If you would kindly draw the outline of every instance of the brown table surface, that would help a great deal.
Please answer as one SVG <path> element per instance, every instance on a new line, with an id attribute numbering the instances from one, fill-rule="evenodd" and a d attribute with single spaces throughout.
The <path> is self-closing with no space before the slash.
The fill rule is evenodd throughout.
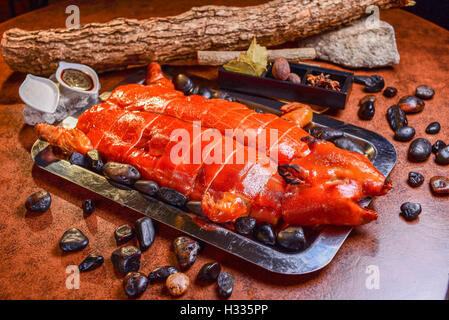
<path id="1" fill-rule="evenodd" d="M 108 299 L 125 298 L 121 284 L 121 276 L 115 273 L 109 258 L 116 246 L 113 234 L 116 227 L 125 223 L 132 223 L 142 215 L 111 202 L 37 168 L 30 159 L 30 149 L 36 138 L 32 128 L 24 124 L 22 114 L 23 105 L 17 96 L 18 88 L 25 75 L 12 72 L 0 57 L 0 235 L 0 299 Z M 206 247 L 196 263 L 187 273 L 193 280 L 202 264 L 215 260 L 221 263 L 224 270 L 234 274 L 236 280 L 233 299 L 444 299 L 448 288 L 449 256 L 449 197 L 436 197 L 431 194 L 428 182 L 433 175 L 449 175 L 449 167 L 438 166 L 430 159 L 425 163 L 411 164 L 406 159 L 408 144 L 392 141 L 392 133 L 385 119 L 385 112 L 398 98 L 388 99 L 379 94 L 374 119 L 368 122 L 359 120 L 356 114 L 358 100 L 364 95 L 361 86 L 355 84 L 346 109 L 334 117 L 380 133 L 393 142 L 398 152 L 398 161 L 391 175 L 394 187 L 389 194 L 374 201 L 373 206 L 380 216 L 377 221 L 353 230 L 333 261 L 322 270 L 305 276 L 288 276 L 271 273 L 210 246 Z M 416 137 L 425 137 L 433 143 L 439 138 L 449 142 L 449 76 L 449 32 L 431 23 L 404 11 L 397 9 L 381 13 L 381 18 L 394 26 L 401 59 L 399 66 L 372 71 L 362 70 L 356 74 L 378 73 L 384 77 L 387 85 L 397 87 L 400 96 L 413 93 L 418 84 L 428 84 L 434 87 L 437 95 L 427 103 L 423 113 L 409 116 L 409 122 L 417 131 Z M 188 9 L 192 5 L 183 1 L 78 1 L 69 0 L 26 14 L 0 24 L 0 34 L 9 28 L 39 29 L 64 26 L 66 5 L 79 3 L 82 23 L 97 21 L 102 22 L 121 16 L 137 18 L 178 14 Z M 173 239 L 181 233 L 163 225 L 159 225 L 158 235 L 151 249 L 143 254 L 141 270 L 146 273 L 158 266 L 175 263 L 170 247 Z M 105 264 L 99 269 L 81 275 L 80 290 L 67 290 L 65 283 L 67 266 L 79 263 L 90 252 L 98 252 L 106 257 Z M 90 245 L 81 252 L 63 255 L 57 245 L 62 232 L 72 227 L 80 228 L 90 239 Z M 51 210 L 41 215 L 27 213 L 24 204 L 28 195 L 41 189 L 47 189 L 52 195 Z M 424 210 L 416 222 L 407 222 L 398 215 L 400 205 L 407 201 L 418 201 Z M 183 299 L 217 299 L 214 285 L 202 286 L 193 283 Z M 366 289 L 367 269 L 371 264 L 378 267 L 380 276 L 379 289 Z M 427 183 L 414 190 L 405 183 L 410 170 L 423 172 Z M 126 71 L 101 75 L 103 88 L 109 88 L 132 71 Z M 162 285 L 153 285 L 147 290 L 142 299 L 169 299 Z M 83 217 L 81 202 L 89 197 L 97 201 L 97 210 L 88 218 Z M 436 119 L 442 124 L 441 133 L 431 136 L 424 133 L 425 127 Z M 212 79 L 217 75 L 214 68 L 193 69 Z M 234 1 L 224 3 L 238 5 L 255 4 L 256 0 Z M 196 6 L 207 1 L 195 1 Z"/>

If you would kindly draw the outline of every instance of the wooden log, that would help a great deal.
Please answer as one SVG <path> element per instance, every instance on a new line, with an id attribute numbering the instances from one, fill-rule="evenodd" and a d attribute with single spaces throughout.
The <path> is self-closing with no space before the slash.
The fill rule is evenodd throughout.
<path id="1" fill-rule="evenodd" d="M 241 53 L 246 51 L 198 51 L 197 56 L 197 61 L 199 65 L 219 66 L 224 64 L 232 60 L 232 59 L 239 58 Z M 316 57 L 316 50 L 313 48 L 293 48 L 289 49 L 268 50 L 268 60 L 271 61 L 275 60 L 278 58 L 282 57 L 290 61 L 310 60 L 314 60 Z"/>
<path id="2" fill-rule="evenodd" d="M 348 23 L 365 15 L 366 8 L 371 5 L 376 5 L 381 8 L 404 6 L 411 3 L 411 0 L 305 0 L 274 0 L 264 4 L 242 8 L 221 6 L 209 6 L 195 7 L 184 13 L 173 17 L 151 18 L 142 20 L 119 18 L 106 23 L 92 23 L 84 25 L 78 29 L 55 29 L 35 31 L 27 31 L 15 28 L 5 31 L 1 43 L 2 54 L 7 64 L 16 71 L 45 75 L 54 73 L 60 60 L 87 64 L 99 72 L 124 69 L 131 65 L 144 65 L 151 61 L 157 61 L 161 63 L 174 63 L 195 60 L 197 50 L 246 50 L 254 36 L 260 45 L 273 46 L 329 30 Z"/>

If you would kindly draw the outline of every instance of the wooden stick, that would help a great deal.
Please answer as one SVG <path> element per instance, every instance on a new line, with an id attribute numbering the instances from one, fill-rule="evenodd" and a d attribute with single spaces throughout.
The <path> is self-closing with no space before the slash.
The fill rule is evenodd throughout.
<path id="1" fill-rule="evenodd" d="M 246 51 L 198 51 L 197 56 L 198 64 L 201 65 L 217 66 L 222 65 L 226 63 L 235 58 L 239 57 L 241 52 L 242 53 Z M 316 57 L 316 50 L 313 48 L 294 48 L 292 49 L 286 49 L 268 50 L 268 60 L 272 61 L 278 58 L 282 57 L 290 61 L 310 60 L 314 60 Z"/>
<path id="2" fill-rule="evenodd" d="M 124 69 L 131 65 L 144 65 L 151 61 L 163 63 L 185 62 L 196 58 L 197 51 L 215 50 L 220 51 L 246 50 L 255 36 L 259 44 L 268 47 L 275 46 L 339 27 L 366 15 L 365 10 L 369 5 L 375 5 L 382 9 L 408 5 L 412 0 L 274 0 L 263 4 L 247 7 L 206 6 L 193 8 L 186 12 L 177 16 L 139 20 L 121 18 L 105 23 L 92 23 L 84 25 L 77 29 L 59 29 L 28 31 L 16 28 L 8 30 L 4 33 L 1 42 L 2 54 L 6 63 L 14 70 L 22 72 L 45 75 L 55 72 L 60 60 L 86 64 L 100 72 Z"/>

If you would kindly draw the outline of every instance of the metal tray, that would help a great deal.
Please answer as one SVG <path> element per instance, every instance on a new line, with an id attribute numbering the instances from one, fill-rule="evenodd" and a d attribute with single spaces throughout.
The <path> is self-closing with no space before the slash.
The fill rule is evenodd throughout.
<path id="1" fill-rule="evenodd" d="M 331 261 L 351 231 L 352 227 L 345 227 L 327 226 L 322 229 L 307 249 L 298 253 L 290 253 L 282 252 L 275 248 L 264 245 L 213 223 L 206 224 L 198 223 L 198 217 L 192 214 L 142 194 L 135 190 L 125 190 L 112 186 L 103 176 L 76 165 L 71 165 L 67 160 L 55 160 L 47 161 L 50 150 L 47 143 L 39 138 L 34 144 L 31 151 L 31 156 L 36 165 L 47 171 L 129 208 L 139 212 L 157 221 L 168 225 L 189 235 L 275 273 L 288 274 L 306 274 L 323 268 Z M 313 121 L 315 125 L 335 128 L 344 131 L 349 138 L 361 144 L 376 168 L 387 177 L 395 164 L 397 157 L 394 147 L 388 140 L 376 133 L 318 114 L 314 114 Z M 280 102 L 262 97 L 252 97 L 235 93 L 236 99 L 252 108 L 256 107 L 276 113 Z M 61 125 L 73 126 L 77 119 L 69 116 Z M 371 199 L 366 199 L 364 204 L 368 205 Z"/>

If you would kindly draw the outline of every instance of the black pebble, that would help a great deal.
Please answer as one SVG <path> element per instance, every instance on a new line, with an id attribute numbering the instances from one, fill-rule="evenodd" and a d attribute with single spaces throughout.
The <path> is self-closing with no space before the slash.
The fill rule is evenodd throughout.
<path id="1" fill-rule="evenodd" d="M 306 239 L 302 227 L 298 226 L 289 226 L 278 233 L 277 237 L 277 241 L 278 245 L 285 249 L 293 251 L 297 251 L 305 249 L 306 244 Z"/>
<path id="2" fill-rule="evenodd" d="M 405 142 L 412 140 L 412 139 L 415 135 L 415 129 L 412 127 L 407 126 L 405 127 L 399 128 L 399 129 L 395 131 L 394 138 L 394 139 L 398 141 Z"/>
<path id="3" fill-rule="evenodd" d="M 255 230 L 255 238 L 260 242 L 267 245 L 274 245 L 276 240 L 275 234 L 271 225 L 269 224 L 263 224 L 261 225 L 256 227 Z"/>
<path id="4" fill-rule="evenodd" d="M 141 251 L 137 247 L 133 246 L 125 246 L 120 248 L 119 248 L 114 251 L 111 256 L 111 260 L 116 270 L 124 274 L 131 272 L 135 272 L 139 270 L 140 266 L 141 258 Z"/>
<path id="5" fill-rule="evenodd" d="M 430 99 L 434 96 L 434 90 L 430 87 L 426 85 L 421 85 L 416 88 L 416 90 L 415 95 L 420 98 L 425 100 Z"/>
<path id="6" fill-rule="evenodd" d="M 436 154 L 439 150 L 445 147 L 446 147 L 446 143 L 443 143 L 445 142 L 441 140 L 437 140 L 432 146 L 432 153 Z"/>
<path id="7" fill-rule="evenodd" d="M 139 272 L 131 272 L 126 275 L 126 276 L 123 281 L 123 287 L 125 292 L 128 297 L 133 298 L 137 298 L 141 296 L 146 290 L 148 286 L 148 279 L 146 276 Z"/>
<path id="8" fill-rule="evenodd" d="M 265 113 L 264 110 L 263 110 L 259 108 L 255 108 L 254 110 L 256 113 L 260 113 L 261 114 Z"/>
<path id="9" fill-rule="evenodd" d="M 367 100 L 369 101 L 365 101 L 360 107 L 358 111 L 358 117 L 363 120 L 370 120 L 374 117 L 375 113 L 375 111 L 374 102 Z"/>
<path id="10" fill-rule="evenodd" d="M 367 80 L 366 83 L 364 90 L 365 91 L 370 93 L 374 93 L 379 92 L 383 89 L 385 85 L 384 80 L 381 76 L 377 75 L 372 75 L 370 78 L 370 80 Z"/>
<path id="11" fill-rule="evenodd" d="M 343 149 L 362 154 L 365 154 L 365 150 L 358 144 L 347 138 L 337 138 L 339 139 L 335 139 L 333 142 L 337 147 Z"/>
<path id="12" fill-rule="evenodd" d="M 408 179 L 407 181 L 410 186 L 416 188 L 414 187 L 418 187 L 423 184 L 425 178 L 424 177 L 422 174 L 415 172 L 409 172 Z"/>
<path id="13" fill-rule="evenodd" d="M 176 90 L 178 90 L 186 94 L 194 87 L 194 85 L 192 81 L 189 77 L 184 74 L 179 74 L 174 78 L 173 82 Z"/>
<path id="14" fill-rule="evenodd" d="M 408 122 L 405 112 L 398 106 L 400 105 L 393 105 L 388 108 L 386 116 L 389 124 L 392 130 L 395 131 L 400 128 L 407 126 Z"/>
<path id="15" fill-rule="evenodd" d="M 400 213 L 404 218 L 405 220 L 410 221 L 416 219 L 421 212 L 422 211 L 421 206 L 419 203 L 408 202 L 401 204 L 401 213 Z"/>
<path id="16" fill-rule="evenodd" d="M 95 254 L 91 254 L 83 260 L 79 266 L 79 268 L 80 272 L 84 272 L 89 271 L 96 269 L 101 266 L 104 262 L 104 258 L 100 255 Z"/>
<path id="17" fill-rule="evenodd" d="M 413 162 L 422 162 L 426 160 L 427 160 L 431 153 L 432 149 L 432 147 L 429 141 L 423 138 L 417 138 L 411 142 L 408 152 L 408 159 Z"/>
<path id="18" fill-rule="evenodd" d="M 180 236 L 175 239 L 173 243 L 175 255 L 179 264 L 180 268 L 183 270 L 187 270 L 193 265 L 196 260 L 198 252 L 201 248 L 199 242 L 196 241 L 188 237 L 184 236 Z"/>
<path id="19" fill-rule="evenodd" d="M 94 200 L 88 199 L 83 201 L 82 206 L 84 214 L 89 215 L 93 213 L 95 209 L 95 205 L 93 201 Z"/>
<path id="20" fill-rule="evenodd" d="M 172 274 L 179 273 L 178 269 L 173 266 L 163 266 L 152 270 L 148 276 L 150 283 L 160 282 L 166 280 L 166 278 Z"/>
<path id="21" fill-rule="evenodd" d="M 446 146 L 438 151 L 436 154 L 435 160 L 436 162 L 437 163 L 441 165 L 448 165 L 449 163 L 449 146 Z"/>
<path id="22" fill-rule="evenodd" d="M 367 85 L 371 80 L 370 81 L 370 76 L 354 76 L 353 81 L 353 82 L 358 84 Z"/>
<path id="23" fill-rule="evenodd" d="M 219 263 L 217 262 L 210 262 L 212 263 L 207 263 L 203 265 L 199 272 L 197 276 L 197 279 L 204 282 L 212 282 L 216 281 L 221 271 L 221 267 Z"/>
<path id="24" fill-rule="evenodd" d="M 46 212 L 49 208 L 51 204 L 51 196 L 49 192 L 44 190 L 41 190 L 37 192 L 28 197 L 25 202 L 25 206 L 27 210 L 35 212 L 39 212 L 41 213 Z"/>
<path id="25" fill-rule="evenodd" d="M 252 234 L 254 229 L 256 225 L 256 219 L 252 217 L 246 216 L 242 217 L 240 217 L 236 219 L 234 224 L 235 230 L 238 233 L 244 235 L 248 235 Z"/>
<path id="26" fill-rule="evenodd" d="M 139 191 L 146 194 L 151 196 L 155 195 L 158 191 L 159 190 L 159 186 L 156 182 L 149 180 L 139 180 L 134 183 L 134 188 Z"/>
<path id="27" fill-rule="evenodd" d="M 429 134 L 436 134 L 440 131 L 441 127 L 439 122 L 433 122 L 429 124 L 426 129 L 425 132 Z"/>
<path id="28" fill-rule="evenodd" d="M 203 87 L 199 89 L 198 94 L 199 95 L 200 95 L 208 99 L 212 98 L 213 94 L 208 88 Z"/>
<path id="29" fill-rule="evenodd" d="M 70 157 L 69 162 L 74 165 L 78 165 L 84 167 L 88 167 L 86 157 L 82 154 L 74 151 Z"/>
<path id="30" fill-rule="evenodd" d="M 343 138 L 344 136 L 344 132 L 337 129 L 332 128 L 328 127 L 323 127 L 316 126 L 312 127 L 308 130 L 309 134 L 318 139 L 326 140 L 327 141 L 332 141 L 339 138 Z"/>
<path id="31" fill-rule="evenodd" d="M 98 151 L 96 150 L 91 150 L 87 152 L 86 157 L 86 163 L 88 168 L 98 173 L 101 173 L 102 169 L 104 164 Z"/>
<path id="32" fill-rule="evenodd" d="M 141 251 L 145 251 L 149 249 L 153 243 L 155 238 L 155 230 L 152 221 L 149 217 L 145 217 L 138 219 L 135 223 L 135 229 L 137 237 L 140 247 Z"/>
<path id="33" fill-rule="evenodd" d="M 223 298 L 228 298 L 232 295 L 234 284 L 234 277 L 231 273 L 223 272 L 218 276 L 217 285 L 219 295 Z"/>
<path id="34" fill-rule="evenodd" d="M 61 249 L 65 252 L 72 252 L 81 250 L 86 247 L 89 243 L 88 239 L 80 230 L 75 228 L 71 228 L 64 233 L 60 240 L 59 245 Z"/>
<path id="35" fill-rule="evenodd" d="M 138 170 L 132 165 L 114 162 L 108 162 L 102 167 L 102 171 L 105 176 L 113 181 L 117 182 L 117 183 L 129 186 L 133 185 L 136 181 L 140 179 L 140 174 Z"/>
<path id="36" fill-rule="evenodd" d="M 114 234 L 117 244 L 123 244 L 129 241 L 135 237 L 135 232 L 133 228 L 129 225 L 125 224 L 120 226 L 115 230 Z"/>
<path id="37" fill-rule="evenodd" d="M 396 96 L 396 95 L 398 91 L 396 88 L 392 87 L 386 87 L 384 91 L 383 90 L 383 95 L 386 97 L 391 98 L 395 96 Z"/>
<path id="38" fill-rule="evenodd" d="M 174 206 L 181 207 L 183 207 L 187 201 L 187 198 L 181 193 L 175 190 L 170 188 L 163 187 L 158 190 L 157 194 L 160 199 L 165 202 Z"/>

